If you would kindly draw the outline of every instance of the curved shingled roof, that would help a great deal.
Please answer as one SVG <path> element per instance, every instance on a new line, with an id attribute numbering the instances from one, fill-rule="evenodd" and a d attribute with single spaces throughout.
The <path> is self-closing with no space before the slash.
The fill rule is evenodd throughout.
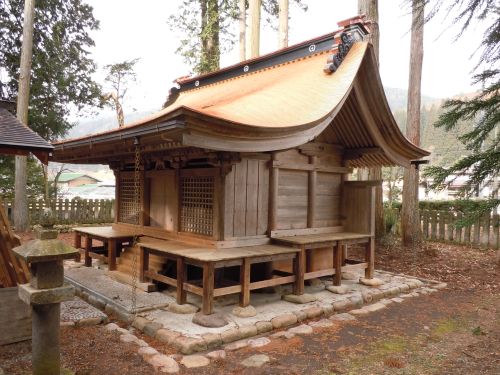
<path id="1" fill-rule="evenodd" d="M 337 71 L 327 75 L 323 70 L 329 51 L 323 51 L 280 64 L 186 90 L 182 90 L 171 104 L 156 114 L 122 128 L 97 135 L 56 143 L 55 159 L 63 162 L 70 151 L 109 142 L 120 141 L 139 134 L 141 129 L 149 128 L 151 132 L 169 132 L 175 127 L 178 133 L 176 140 L 183 146 L 217 150 L 243 152 L 263 152 L 287 149 L 301 145 L 320 137 L 323 142 L 338 144 L 350 151 L 350 166 L 395 165 L 409 166 L 409 161 L 425 157 L 429 153 L 417 147 L 407 140 L 400 131 L 391 113 L 385 97 L 371 45 L 366 42 L 358 42 L 353 45 Z"/>
<path id="2" fill-rule="evenodd" d="M 40 136 L 28 127 L 24 125 L 12 114 L 5 108 L 3 108 L 7 102 L 0 100 L 0 154 L 17 155 L 26 155 L 31 152 L 41 160 L 45 164 L 47 165 L 49 153 L 55 148 Z"/>

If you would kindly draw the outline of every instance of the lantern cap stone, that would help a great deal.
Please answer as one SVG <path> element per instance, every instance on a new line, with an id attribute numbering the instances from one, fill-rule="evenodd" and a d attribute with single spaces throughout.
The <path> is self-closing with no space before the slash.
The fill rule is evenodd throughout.
<path id="1" fill-rule="evenodd" d="M 61 240 L 55 239 L 49 239 L 45 240 L 37 239 L 26 243 L 13 249 L 14 254 L 23 259 L 28 263 L 48 262 L 75 258 L 79 252 L 77 249 L 67 244 Z"/>

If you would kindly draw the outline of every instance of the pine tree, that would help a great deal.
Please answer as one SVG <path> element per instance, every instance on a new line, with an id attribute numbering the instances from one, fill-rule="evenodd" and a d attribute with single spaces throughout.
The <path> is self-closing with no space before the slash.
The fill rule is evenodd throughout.
<path id="1" fill-rule="evenodd" d="M 480 84 L 483 88 L 473 97 L 457 98 L 446 101 L 443 106 L 444 111 L 434 125 L 447 131 L 453 131 L 464 121 L 475 121 L 475 128 L 459 136 L 459 140 L 463 142 L 469 153 L 449 166 L 432 166 L 426 169 L 425 175 L 433 177 L 434 181 L 432 188 L 444 188 L 449 184 L 451 176 L 469 174 L 469 179 L 466 185 L 462 188 L 461 196 L 466 198 L 474 195 L 478 187 L 482 184 L 491 183 L 494 187 L 494 191 L 490 199 L 469 215 L 470 222 L 500 204 L 498 197 L 498 181 L 500 169 L 500 133 L 499 129 L 500 115 L 500 7 L 498 1 L 484 0 L 451 1 L 441 0 L 431 9 L 430 16 L 437 14 L 443 9 L 449 13 L 457 12 L 453 22 L 462 26 L 458 38 L 468 31 L 476 22 L 488 24 L 479 49 L 479 58 L 472 78 L 473 84 Z M 478 46 L 472 46 L 471 53 L 475 52 Z"/>
<path id="2" fill-rule="evenodd" d="M 89 33 L 98 29 L 99 24 L 93 15 L 93 8 L 79 0 L 46 0 L 36 3 L 31 87 L 30 91 L 29 124 L 32 129 L 49 141 L 65 135 L 72 125 L 67 118 L 71 110 L 80 111 L 89 105 L 98 105 L 100 98 L 100 86 L 91 78 L 97 67 L 90 57 L 87 49 L 95 45 Z M 17 96 L 21 45 L 23 0 L 1 0 L 0 6 L 0 66 L 7 72 L 3 83 L 11 99 Z"/>
<path id="3" fill-rule="evenodd" d="M 128 60 L 118 63 L 105 65 L 104 69 L 107 73 L 105 80 L 111 87 L 112 91 L 103 94 L 103 101 L 115 110 L 117 117 L 119 127 L 123 127 L 125 122 L 123 108 L 123 101 L 128 89 L 128 85 L 136 81 L 136 74 L 134 70 L 135 65 L 139 60 L 137 57 L 136 59 Z"/>

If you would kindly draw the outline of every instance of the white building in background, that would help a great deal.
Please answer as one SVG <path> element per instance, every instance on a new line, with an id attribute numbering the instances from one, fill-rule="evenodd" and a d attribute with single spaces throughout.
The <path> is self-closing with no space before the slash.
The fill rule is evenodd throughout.
<path id="1" fill-rule="evenodd" d="M 104 181 L 92 184 L 88 184 L 72 187 L 64 187 L 59 191 L 58 196 L 62 199 L 72 199 L 76 198 L 87 199 L 103 199 L 110 200 L 115 199 L 115 182 L 113 179 L 108 181 Z"/>
<path id="2" fill-rule="evenodd" d="M 421 178 L 419 186 L 419 200 L 450 200 L 457 199 L 461 188 L 463 188 L 469 179 L 469 175 L 462 175 L 458 176 L 451 176 L 446 180 L 452 183 L 445 189 L 437 191 L 429 188 L 433 181 L 432 178 Z M 476 195 L 472 198 L 484 199 L 490 197 L 495 189 L 498 191 L 499 183 L 500 182 L 499 177 L 497 177 L 490 182 L 480 185 Z M 387 181 L 383 181 L 384 201 L 388 200 L 389 187 Z M 401 198 L 400 193 L 403 187 L 403 182 L 402 179 L 394 184 L 398 191 L 399 190 L 399 201 Z"/>

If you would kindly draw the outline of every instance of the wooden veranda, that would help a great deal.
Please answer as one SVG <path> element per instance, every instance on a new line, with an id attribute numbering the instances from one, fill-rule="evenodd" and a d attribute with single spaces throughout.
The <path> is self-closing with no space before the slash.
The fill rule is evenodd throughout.
<path id="1" fill-rule="evenodd" d="M 54 160 L 59 162 L 108 164 L 116 174 L 116 220 L 112 230 L 130 232 L 140 236 L 135 246 L 106 248 L 107 259 L 117 259 L 115 275 L 126 281 L 137 271 L 143 281 L 151 281 L 176 287 L 178 303 L 185 303 L 187 291 L 202 296 L 204 314 L 213 312 L 213 298 L 239 292 L 242 306 L 250 303 L 250 291 L 284 283 L 292 283 L 296 294 L 304 293 L 304 280 L 330 275 L 339 285 L 342 270 L 363 269 L 367 278 L 373 278 L 374 250 L 374 188 L 381 181 L 348 181 L 353 168 L 392 165 L 410 166 L 411 162 L 429 154 L 408 141 L 401 133 L 391 113 L 385 97 L 371 45 L 363 39 L 369 31 L 361 18 L 340 22 L 338 31 L 210 74 L 177 80 L 178 87 L 172 89 L 164 109 L 152 116 L 119 129 L 55 143 Z M 352 244 L 361 244 L 365 249 L 365 260 L 356 262 L 346 259 L 346 248 Z M 91 253 L 91 244 L 86 246 L 86 253 Z"/>

